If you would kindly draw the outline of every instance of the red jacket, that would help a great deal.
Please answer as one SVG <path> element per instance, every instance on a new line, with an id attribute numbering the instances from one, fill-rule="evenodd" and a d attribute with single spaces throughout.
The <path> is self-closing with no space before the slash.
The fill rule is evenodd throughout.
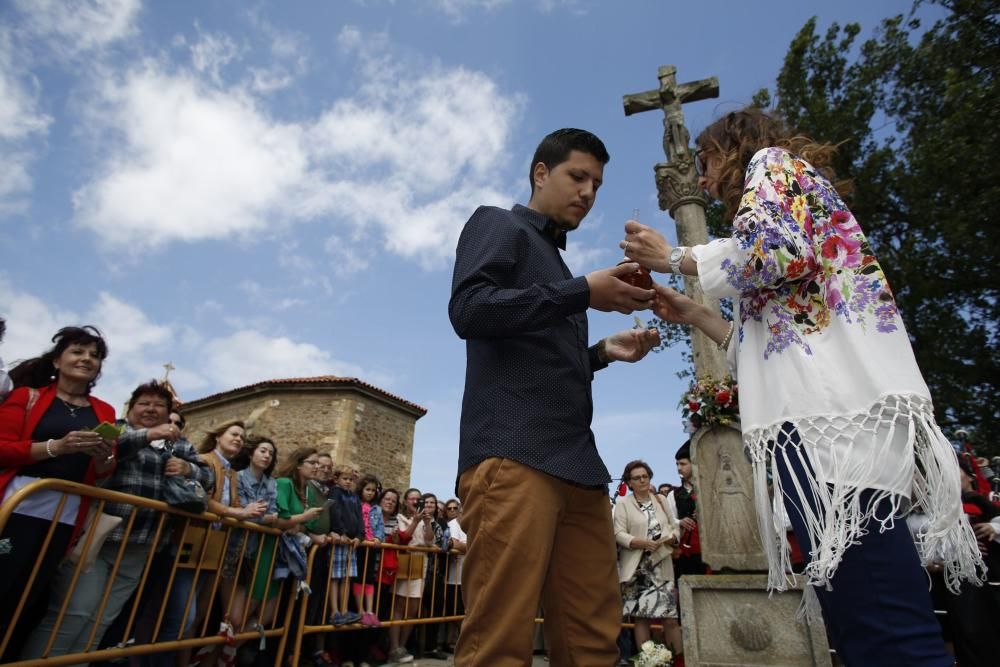
<path id="1" fill-rule="evenodd" d="M 57 394 L 55 383 L 38 389 L 38 397 L 30 412 L 25 414 L 30 394 L 28 387 L 19 387 L 12 391 L 0 406 L 0 498 L 2 498 L 10 481 L 17 475 L 21 467 L 36 462 L 31 457 L 32 434 L 42 417 L 51 405 Z M 99 422 L 115 422 L 114 407 L 90 395 L 89 400 Z M 82 496 L 76 524 L 78 532 L 86 516 L 90 500 Z M 89 465 L 83 482 L 92 485 L 97 477 L 95 468 L 96 460 L 92 460 Z M 103 477 L 113 473 L 113 468 L 100 475 Z"/>

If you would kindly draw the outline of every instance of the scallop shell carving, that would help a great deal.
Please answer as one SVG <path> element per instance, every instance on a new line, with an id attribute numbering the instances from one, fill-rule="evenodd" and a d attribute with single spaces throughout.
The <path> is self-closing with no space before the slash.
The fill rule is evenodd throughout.
<path id="1" fill-rule="evenodd" d="M 772 645 L 773 637 L 770 626 L 764 618 L 756 612 L 751 605 L 745 604 L 730 618 L 729 631 L 731 637 L 736 644 L 747 651 L 754 652 L 763 651 Z"/>

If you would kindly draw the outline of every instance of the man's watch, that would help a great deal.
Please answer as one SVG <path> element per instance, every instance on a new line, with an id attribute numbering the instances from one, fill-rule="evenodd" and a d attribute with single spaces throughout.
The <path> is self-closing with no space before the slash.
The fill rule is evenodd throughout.
<path id="1" fill-rule="evenodd" d="M 680 266 L 686 254 L 688 247 L 684 246 L 677 246 L 672 249 L 668 257 L 668 262 L 671 272 L 671 273 L 680 275 L 681 271 Z"/>

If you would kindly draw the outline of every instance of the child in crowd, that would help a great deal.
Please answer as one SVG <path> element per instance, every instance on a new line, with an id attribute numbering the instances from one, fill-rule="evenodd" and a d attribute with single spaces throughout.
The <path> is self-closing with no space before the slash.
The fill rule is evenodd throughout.
<path id="1" fill-rule="evenodd" d="M 357 552 L 357 558 L 362 567 L 363 575 L 360 579 L 356 578 L 353 584 L 353 592 L 358 609 L 362 611 L 361 624 L 370 627 L 377 627 L 381 624 L 374 610 L 374 584 L 379 574 L 379 550 L 364 545 Z M 381 488 L 378 478 L 371 474 L 363 476 L 358 483 L 357 494 L 360 502 L 365 541 L 380 543 L 386 538 L 382 511 L 377 501 L 381 493 Z"/>
<path id="2" fill-rule="evenodd" d="M 334 470 L 329 509 L 331 534 L 336 535 L 331 568 L 331 580 L 329 590 L 331 613 L 330 622 L 336 626 L 352 624 L 362 620 L 362 614 L 348 610 L 346 589 L 341 599 L 341 580 L 357 576 L 356 549 L 364 535 L 364 523 L 362 517 L 360 501 L 354 492 L 355 482 L 352 467 L 338 464 Z"/>

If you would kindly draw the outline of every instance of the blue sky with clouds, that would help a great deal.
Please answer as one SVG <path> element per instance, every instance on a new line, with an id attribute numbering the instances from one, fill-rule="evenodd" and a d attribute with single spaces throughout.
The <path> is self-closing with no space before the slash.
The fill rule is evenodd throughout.
<path id="1" fill-rule="evenodd" d="M 910 10 L 909 0 L 815 2 L 516 0 L 347 0 L 283 2 L 94 0 L 9 0 L 0 5 L 0 310 L 9 323 L 0 353 L 8 362 L 39 353 L 55 330 L 68 323 L 94 323 L 105 331 L 112 349 L 97 394 L 119 405 L 140 380 L 162 376 L 167 360 L 177 367 L 171 378 L 185 400 L 269 378 L 334 374 L 361 378 L 429 408 L 417 426 L 412 483 L 446 495 L 453 489 L 465 357 L 446 314 L 454 246 L 462 225 L 478 204 L 527 203 L 529 157 L 541 136 L 563 125 L 587 128 L 602 136 L 612 156 L 596 206 L 569 242 L 566 260 L 577 274 L 617 263 L 623 221 L 638 207 L 643 221 L 674 235 L 672 220 L 657 209 L 652 164 L 662 159 L 660 113 L 625 118 L 620 96 L 655 87 L 657 66 L 675 64 L 682 82 L 714 75 L 720 79 L 721 99 L 689 105 L 685 113 L 693 134 L 723 112 L 748 102 L 757 88 L 772 85 L 791 38 L 815 14 L 823 31 L 832 22 L 860 21 L 866 37 L 883 17 Z M 684 438 L 676 403 L 686 383 L 677 378 L 682 352 L 671 349 L 636 365 L 614 364 L 594 384 L 596 434 L 602 454 L 614 473 L 633 457 L 647 458 L 661 480 L 676 480 L 672 453 Z M 590 313 L 594 339 L 632 325 L 630 316 Z"/>

